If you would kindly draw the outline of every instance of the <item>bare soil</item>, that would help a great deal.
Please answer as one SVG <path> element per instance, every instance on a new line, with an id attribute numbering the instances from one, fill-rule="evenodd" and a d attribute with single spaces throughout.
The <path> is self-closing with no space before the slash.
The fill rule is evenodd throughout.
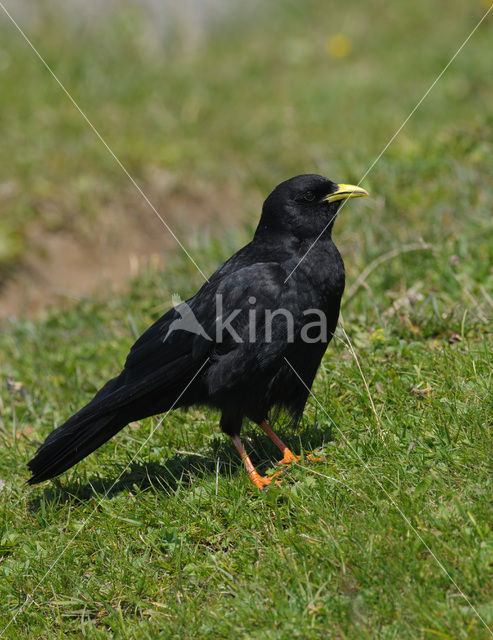
<path id="1" fill-rule="evenodd" d="M 176 240 L 138 192 L 131 186 L 101 212 L 93 226 L 83 234 L 69 229 L 54 231 L 32 227 L 28 233 L 28 249 L 23 260 L 0 291 L 0 321 L 12 316 L 35 316 L 46 307 L 67 299 L 78 299 L 110 290 L 121 290 L 128 280 L 149 264 L 164 265 L 167 251 L 180 249 Z M 240 196 L 227 189 L 218 195 L 207 185 L 198 184 L 180 190 L 163 175 L 157 177 L 143 189 L 162 217 L 184 245 L 192 238 L 205 233 L 215 235 L 222 232 L 224 225 L 238 224 L 245 218 Z"/>

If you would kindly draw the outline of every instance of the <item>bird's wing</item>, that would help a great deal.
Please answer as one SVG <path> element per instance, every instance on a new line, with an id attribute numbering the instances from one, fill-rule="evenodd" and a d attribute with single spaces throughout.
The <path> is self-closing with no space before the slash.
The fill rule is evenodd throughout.
<path id="1" fill-rule="evenodd" d="M 305 292 L 298 289 L 294 277 L 284 284 L 287 273 L 277 262 L 257 262 L 228 272 L 204 285 L 195 296 L 181 305 L 170 310 L 143 333 L 130 350 L 117 388 L 103 399 L 106 403 L 120 405 L 158 388 L 162 394 L 182 387 L 209 358 L 210 361 L 204 369 L 209 394 L 214 394 L 216 390 L 229 388 L 282 361 L 288 343 L 286 323 L 281 316 L 266 323 L 266 311 L 274 312 L 279 309 L 285 309 L 293 315 L 292 333 L 295 338 L 299 333 L 302 319 L 301 310 L 306 307 Z M 266 338 L 267 324 L 270 325 L 270 335 Z M 255 320 L 252 335 L 252 316 Z"/>
<path id="2" fill-rule="evenodd" d="M 244 355 L 257 353 L 256 359 L 259 363 L 270 357 L 271 352 L 276 351 L 284 326 L 281 321 L 272 323 L 272 340 L 266 345 L 262 337 L 265 333 L 265 311 L 283 308 L 294 310 L 300 305 L 299 295 L 291 278 L 285 286 L 286 272 L 277 262 L 257 262 L 229 272 L 204 285 L 194 297 L 169 311 L 143 333 L 130 350 L 125 365 L 126 380 L 135 380 L 152 374 L 171 362 L 176 362 L 176 373 L 178 377 L 182 367 L 188 368 L 189 361 L 197 362 L 209 355 L 217 360 L 232 351 Z M 252 323 L 252 313 L 255 319 L 255 339 L 251 341 Z M 298 319 L 294 313 L 294 331 L 299 330 Z"/>
<path id="3" fill-rule="evenodd" d="M 175 369 L 175 375 L 178 379 L 183 371 L 188 371 L 193 362 L 198 362 L 201 357 L 206 357 L 211 348 L 210 341 L 200 329 L 200 323 L 190 322 L 190 318 L 182 310 L 183 305 L 186 304 L 186 311 L 190 311 L 194 305 L 193 299 L 171 309 L 145 331 L 133 345 L 126 359 L 124 370 L 126 381 L 132 381 L 151 376 L 160 371 L 163 367 L 174 363 Z"/>
<path id="4" fill-rule="evenodd" d="M 309 300 L 305 300 L 306 294 L 298 288 L 296 280 L 292 279 L 285 283 L 287 272 L 280 264 L 273 263 L 257 263 L 243 268 L 224 277 L 216 290 L 222 305 L 221 312 L 216 315 L 214 326 L 208 330 L 215 335 L 214 348 L 211 354 L 211 364 L 206 374 L 210 395 L 229 389 L 283 363 L 283 357 L 291 342 L 295 340 L 300 332 L 303 320 L 302 310 L 310 306 Z"/>

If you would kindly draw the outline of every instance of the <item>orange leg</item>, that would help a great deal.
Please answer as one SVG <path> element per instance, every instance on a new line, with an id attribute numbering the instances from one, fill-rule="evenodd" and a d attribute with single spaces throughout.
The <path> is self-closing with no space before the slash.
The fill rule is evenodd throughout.
<path id="1" fill-rule="evenodd" d="M 262 421 L 259 425 L 260 427 L 267 435 L 275 445 L 281 452 L 283 455 L 282 461 L 281 459 L 278 464 L 289 464 L 297 461 L 301 458 L 299 456 L 295 456 L 291 451 L 279 437 L 271 428 L 266 421 Z"/>
<path id="2" fill-rule="evenodd" d="M 259 475 L 249 457 L 247 454 L 239 436 L 235 435 L 236 436 L 232 436 L 232 441 L 241 457 L 245 465 L 245 467 L 250 477 L 250 478 L 257 488 L 262 489 L 266 486 L 270 484 L 272 480 L 275 476 L 267 477 L 263 477 Z"/>
<path id="3" fill-rule="evenodd" d="M 265 420 L 259 424 L 260 428 L 264 431 L 271 440 L 278 448 L 281 452 L 283 454 L 283 458 L 277 464 L 290 464 L 294 462 L 298 462 L 301 460 L 301 456 L 297 456 L 291 452 L 291 451 L 279 437 L 271 428 Z M 310 455 L 304 456 L 309 460 L 315 461 L 318 460 L 323 460 L 323 458 L 317 458 Z"/>

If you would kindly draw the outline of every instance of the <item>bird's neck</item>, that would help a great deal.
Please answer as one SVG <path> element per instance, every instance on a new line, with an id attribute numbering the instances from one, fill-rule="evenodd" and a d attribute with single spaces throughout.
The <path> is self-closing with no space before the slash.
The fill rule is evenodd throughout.
<path id="1" fill-rule="evenodd" d="M 253 240 L 264 244 L 283 245 L 293 250 L 302 245 L 310 244 L 309 245 L 321 243 L 323 245 L 332 242 L 332 232 L 333 224 L 322 230 L 319 234 L 309 233 L 302 229 L 293 231 L 293 229 L 285 229 L 281 226 L 275 226 L 266 221 L 261 220 L 255 232 Z"/>
<path id="2" fill-rule="evenodd" d="M 299 243 L 297 254 L 292 256 L 286 266 L 287 271 L 293 275 L 297 273 L 300 278 L 305 278 L 323 295 L 327 294 L 330 298 L 335 297 L 341 297 L 345 286 L 345 272 L 343 260 L 336 246 L 330 237 L 328 238 L 321 238 L 317 241 L 310 239 Z"/>

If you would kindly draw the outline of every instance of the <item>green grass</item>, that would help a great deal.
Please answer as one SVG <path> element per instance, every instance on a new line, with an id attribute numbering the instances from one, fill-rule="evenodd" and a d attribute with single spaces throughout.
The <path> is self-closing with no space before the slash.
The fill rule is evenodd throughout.
<path id="1" fill-rule="evenodd" d="M 40 17 L 26 22 L 11 8 L 31 40 L 116 154 L 167 218 L 168 201 L 155 185 L 156 168 L 166 170 L 177 190 L 194 193 L 194 185 L 207 183 L 220 200 L 226 189 L 233 192 L 254 219 L 259 200 L 272 185 L 289 176 L 315 170 L 337 179 L 358 180 L 485 12 L 484 2 L 406 2 L 397 12 L 381 0 L 347 2 L 343 12 L 323 2 L 311 0 L 302 4 L 286 0 L 256 12 L 239 12 L 236 19 L 213 29 L 208 40 L 195 51 L 173 31 L 163 42 L 134 7 L 95 21 L 61 21 L 57 12 L 39 9 Z M 31 251 L 42 251 L 35 241 L 41 231 L 70 230 L 91 241 L 94 226 L 108 209 L 140 208 L 142 216 L 154 216 L 90 128 L 7 18 L 0 21 L 0 130 L 0 204 L 0 281 Z M 491 21 L 486 20 L 391 147 L 391 153 L 370 173 L 368 184 L 380 197 L 391 198 L 395 170 L 392 152 L 413 166 L 405 181 L 434 180 L 422 145 L 438 138 L 446 146 L 451 129 L 463 145 L 485 133 L 487 137 L 476 150 L 476 164 L 484 162 L 491 151 L 491 110 L 493 87 L 488 81 Z M 353 47 L 345 58 L 334 58 L 327 54 L 327 39 L 342 32 Z M 427 209 L 421 197 L 415 204 Z M 447 184 L 461 177 L 452 175 Z"/>
<path id="2" fill-rule="evenodd" d="M 136 423 L 55 482 L 31 489 L 24 486 L 27 459 L 50 430 L 83 404 L 106 379 L 117 372 L 133 339 L 164 310 L 174 291 L 185 297 L 201 284 L 200 276 L 184 255 L 170 256 L 165 273 L 149 270 L 130 283 L 125 294 L 52 309 L 36 320 L 11 319 L 0 334 L 0 497 L 0 632 L 15 615 L 4 637 L 106 637 L 109 631 L 122 638 L 308 638 L 381 639 L 490 638 L 490 633 L 459 592 L 455 583 L 487 624 L 493 628 L 492 444 L 493 244 L 491 169 L 492 88 L 488 76 L 492 22 L 483 25 L 364 182 L 373 198 L 348 204 L 337 222 L 334 235 L 348 266 L 348 292 L 362 270 L 393 249 L 396 254 L 373 268 L 362 285 L 343 303 L 343 323 L 358 360 L 353 357 L 341 330 L 325 356 L 299 431 L 278 428 L 295 451 L 321 450 L 326 460 L 286 471 L 283 484 L 260 494 L 250 486 L 231 444 L 219 433 L 216 415 L 198 410 L 173 412 L 148 440 L 157 418 Z M 196 178 L 212 182 L 220 204 L 224 185 L 236 185 L 254 222 L 266 189 L 291 174 L 315 169 L 343 182 L 357 181 L 486 9 L 480 4 L 407 2 L 397 12 L 384 3 L 350 2 L 341 15 L 325 3 L 307 2 L 303 7 L 283 2 L 263 20 L 250 19 L 217 32 L 198 55 L 168 52 L 165 61 L 149 50 L 125 16 L 77 35 L 46 20 L 35 27 L 37 42 L 121 158 L 145 186 L 149 167 L 163 166 L 177 174 L 179 183 Z M 22 238 L 33 223 L 52 225 L 37 203 L 50 202 L 65 226 L 67 205 L 80 233 L 92 233 L 99 204 L 128 196 L 124 177 L 15 32 L 1 24 L 2 45 L 16 61 L 0 88 L 11 100 L 3 100 L 0 166 L 9 167 L 17 185 L 2 222 Z M 204 271 L 209 273 L 249 237 L 250 228 L 222 230 L 215 239 L 194 241 L 193 254 Z M 270 473 L 278 454 L 252 425 L 245 429 L 245 442 L 260 471 Z M 346 59 L 332 59 L 325 52 L 325 38 L 342 31 L 354 47 Z M 402 251 L 422 238 L 432 248 Z M 29 70 L 31 81 L 20 88 L 18 77 Z"/>

